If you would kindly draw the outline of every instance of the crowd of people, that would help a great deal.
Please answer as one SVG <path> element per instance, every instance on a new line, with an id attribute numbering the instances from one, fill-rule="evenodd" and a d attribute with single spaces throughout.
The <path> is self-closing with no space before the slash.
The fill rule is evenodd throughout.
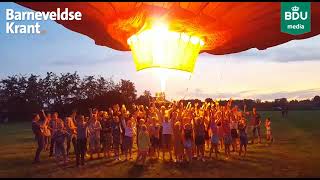
<path id="1" fill-rule="evenodd" d="M 137 105 L 133 104 L 128 111 L 125 105 L 121 106 L 117 104 L 103 112 L 96 109 L 89 109 L 89 114 L 87 117 L 74 111 L 71 115 L 61 119 L 58 113 L 54 112 L 53 114 L 42 112 L 33 116 L 32 127 L 33 132 L 37 141 L 38 147 L 35 154 L 34 163 L 40 162 L 40 154 L 43 150 L 49 152 L 49 157 L 55 157 L 58 162 L 64 164 L 69 163 L 72 149 L 76 157 L 76 166 L 83 166 L 86 161 L 96 158 L 113 158 L 118 161 L 125 160 L 133 160 L 133 149 L 137 149 L 136 163 L 140 165 L 145 165 L 147 158 L 154 159 L 170 160 L 179 163 L 187 161 L 191 162 L 196 159 L 203 161 L 214 158 L 218 159 L 219 156 L 223 154 L 226 159 L 231 158 L 231 154 L 235 152 L 237 156 L 246 156 L 248 141 L 248 132 L 252 133 L 251 140 L 252 144 L 257 143 L 261 143 L 261 127 L 266 128 L 266 140 L 269 144 L 273 141 L 270 118 L 266 118 L 264 127 L 260 115 L 254 107 L 251 112 L 245 109 L 240 109 L 236 106 L 232 106 L 231 98 L 226 105 L 221 105 L 217 102 L 204 102 L 200 107 L 198 103 L 193 104 L 189 103 L 185 104 L 181 102 L 174 102 L 167 105 L 160 105 L 153 103 L 149 106 Z M 206 150 L 209 151 L 206 155 Z"/>

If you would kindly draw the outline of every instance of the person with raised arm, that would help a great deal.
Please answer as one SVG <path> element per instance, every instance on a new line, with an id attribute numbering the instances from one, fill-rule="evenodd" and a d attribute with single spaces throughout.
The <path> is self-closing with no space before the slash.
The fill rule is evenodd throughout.
<path id="1" fill-rule="evenodd" d="M 216 122 L 216 116 L 215 118 L 213 111 L 212 114 L 210 118 L 209 127 L 207 128 L 210 128 L 211 132 L 211 144 L 209 156 L 211 159 L 211 155 L 213 151 L 214 149 L 215 151 L 215 156 L 217 160 L 218 158 L 218 147 L 219 143 L 218 128 Z"/>
<path id="2" fill-rule="evenodd" d="M 205 137 L 205 125 L 202 117 L 201 117 L 198 116 L 194 118 L 194 130 L 195 138 L 196 152 L 198 160 L 202 160 L 204 163 L 205 159 L 204 155 Z"/>
<path id="3" fill-rule="evenodd" d="M 244 156 L 246 156 L 247 150 L 248 139 L 247 136 L 247 127 L 246 120 L 243 118 L 242 118 L 239 124 L 239 129 L 240 145 L 239 155 L 240 157 L 243 150 L 244 147 Z"/>
<path id="4" fill-rule="evenodd" d="M 65 147 L 65 140 L 67 135 L 67 131 L 63 120 L 61 119 L 57 119 L 56 124 L 56 130 L 54 134 L 55 143 L 56 149 L 55 147 L 56 153 L 55 151 L 56 160 L 60 163 L 66 164 L 67 160 L 66 152 Z"/>
<path id="5" fill-rule="evenodd" d="M 164 161 L 165 159 L 165 153 L 168 152 L 170 156 L 170 161 L 172 161 L 173 160 L 172 155 L 172 146 L 173 126 L 174 120 L 172 119 L 170 119 L 168 112 L 167 112 L 162 123 L 162 147 L 163 155 L 162 157 Z"/>
<path id="6" fill-rule="evenodd" d="M 49 113 L 46 115 L 42 109 L 42 112 L 44 119 L 43 123 L 42 123 L 44 139 L 44 149 L 45 151 L 49 150 L 50 146 L 51 135 L 50 124 L 49 124 L 51 120 L 51 114 Z"/>
<path id="7" fill-rule="evenodd" d="M 129 111 L 128 111 L 125 116 L 123 116 L 121 121 L 124 128 L 125 133 L 123 141 L 124 146 L 125 160 L 128 160 L 128 153 L 129 155 L 130 161 L 132 158 L 132 152 L 133 142 L 133 138 L 136 133 L 136 128 L 134 126 L 134 118 L 130 116 L 129 115 Z"/>
<path id="8" fill-rule="evenodd" d="M 260 119 L 261 117 L 259 113 L 258 114 L 255 107 L 254 106 L 252 111 L 251 118 L 251 122 L 253 127 L 252 134 L 253 132 L 252 144 L 254 144 L 255 139 L 258 138 L 258 143 L 261 143 L 261 132 L 260 134 L 261 119 Z"/>
<path id="9" fill-rule="evenodd" d="M 66 118 L 66 128 L 68 133 L 67 136 L 67 156 L 68 158 L 70 154 L 71 144 L 71 142 L 74 150 L 75 155 L 76 154 L 77 148 L 76 141 L 77 143 L 77 132 L 76 128 L 77 130 L 76 124 L 74 120 L 75 114 L 73 113 L 74 114 Z"/>

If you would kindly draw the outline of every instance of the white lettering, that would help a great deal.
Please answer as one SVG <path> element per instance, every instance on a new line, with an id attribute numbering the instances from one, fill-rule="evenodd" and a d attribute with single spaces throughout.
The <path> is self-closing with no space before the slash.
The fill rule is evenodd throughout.
<path id="1" fill-rule="evenodd" d="M 43 20 L 46 20 L 44 21 L 48 20 L 49 16 L 49 12 L 46 13 L 42 12 Z"/>
<path id="2" fill-rule="evenodd" d="M 36 32 L 38 34 L 42 33 L 40 31 L 40 26 L 38 22 L 37 22 L 35 26 Z"/>
<path id="3" fill-rule="evenodd" d="M 292 20 L 298 20 L 299 18 L 299 13 L 297 12 L 292 12 Z"/>
<path id="4" fill-rule="evenodd" d="M 14 10 L 12 9 L 6 9 L 6 20 L 13 20 L 14 18 Z"/>
<path id="5" fill-rule="evenodd" d="M 22 24 L 18 25 L 11 21 L 34 21 L 49 20 L 49 19 L 54 21 L 59 20 L 81 20 L 82 16 L 81 12 L 77 11 L 71 11 L 70 12 L 68 8 L 65 8 L 62 12 L 59 7 L 58 9 L 57 7 L 57 11 L 50 12 L 34 11 L 26 11 L 18 12 L 20 11 L 15 11 L 12 9 L 6 9 L 6 33 L 11 34 L 15 34 L 19 33 L 24 34 L 31 34 L 29 33 L 41 34 L 40 27 L 40 25 L 37 21 L 33 24 L 26 25 Z"/>
<path id="6" fill-rule="evenodd" d="M 6 24 L 6 33 L 9 33 L 13 34 L 14 32 L 12 28 L 13 28 L 14 22 L 9 23 L 8 21 Z"/>
<path id="7" fill-rule="evenodd" d="M 66 8 L 65 11 L 64 10 L 61 14 L 61 20 L 68 20 L 68 8 Z"/>
<path id="8" fill-rule="evenodd" d="M 40 12 L 36 12 L 35 15 L 35 19 L 37 20 L 41 20 L 42 13 Z"/>
<path id="9" fill-rule="evenodd" d="M 291 20 L 291 12 L 285 12 L 285 20 Z"/>
<path id="10" fill-rule="evenodd" d="M 305 12 L 305 16 L 303 18 L 303 13 L 301 11 L 300 15 L 302 20 L 306 20 L 308 17 L 308 12 Z"/>
<path id="11" fill-rule="evenodd" d="M 82 16 L 82 13 L 78 11 L 75 13 L 75 20 L 79 20 L 77 21 L 81 20 Z"/>
<path id="12" fill-rule="evenodd" d="M 56 15 L 58 15 L 54 12 L 51 12 L 50 15 L 50 19 L 52 20 L 56 20 Z"/>
<path id="13" fill-rule="evenodd" d="M 75 12 L 69 12 L 69 19 L 67 20 L 74 20 L 74 16 L 73 13 Z"/>

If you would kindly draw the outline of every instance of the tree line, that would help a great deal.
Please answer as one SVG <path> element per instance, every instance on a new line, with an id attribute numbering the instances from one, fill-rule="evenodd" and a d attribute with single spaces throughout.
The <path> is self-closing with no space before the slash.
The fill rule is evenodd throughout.
<path id="1" fill-rule="evenodd" d="M 44 109 L 48 111 L 56 111 L 62 114 L 66 114 L 74 110 L 85 113 L 89 107 L 107 108 L 116 103 L 129 105 L 137 99 L 136 89 L 133 82 L 122 79 L 118 82 L 116 82 L 111 78 L 105 78 L 101 76 L 97 77 L 93 76 L 86 76 L 81 79 L 77 72 L 71 73 L 62 73 L 58 75 L 52 72 L 48 72 L 43 78 L 37 75 L 31 74 L 30 76 L 22 75 L 18 75 L 10 76 L 0 81 L 0 112 L 8 114 L 10 120 L 15 119 L 22 120 L 28 118 L 31 112 L 37 112 L 41 109 Z"/>
<path id="2" fill-rule="evenodd" d="M 111 78 L 105 78 L 101 76 L 86 76 L 81 78 L 77 72 L 71 73 L 62 73 L 58 75 L 52 72 L 47 72 L 44 77 L 32 74 L 28 76 L 26 75 L 13 75 L 0 80 L 0 119 L 4 114 L 9 117 L 10 121 L 19 120 L 29 120 L 30 115 L 34 112 L 44 109 L 51 112 L 56 111 L 62 115 L 66 115 L 74 110 L 84 114 L 88 113 L 88 108 L 93 107 L 101 109 L 106 109 L 110 107 L 114 104 L 125 104 L 130 110 L 132 103 L 147 105 L 155 99 L 147 89 L 138 97 L 134 83 L 129 80 L 122 79 L 117 83 Z M 246 99 L 240 100 L 234 100 L 232 104 L 239 106 L 242 110 L 245 104 L 249 110 L 254 106 L 259 110 L 278 110 L 285 107 L 291 110 L 303 110 L 320 109 L 320 96 L 313 97 L 315 98 L 303 100 L 293 100 L 289 101 L 285 98 L 277 99 L 273 101 L 262 102 L 261 100 Z M 181 100 L 192 103 L 203 103 L 198 99 Z M 212 98 L 208 97 L 205 101 L 212 102 Z M 220 100 L 219 104 L 225 104 L 227 101 Z"/>

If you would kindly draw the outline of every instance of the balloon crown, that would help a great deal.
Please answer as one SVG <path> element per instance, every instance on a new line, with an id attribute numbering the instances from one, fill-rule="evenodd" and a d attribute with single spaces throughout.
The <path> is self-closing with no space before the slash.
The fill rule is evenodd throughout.
<path id="1" fill-rule="evenodd" d="M 295 6 L 291 8 L 293 12 L 294 11 L 299 11 L 299 7 L 297 6 Z"/>

